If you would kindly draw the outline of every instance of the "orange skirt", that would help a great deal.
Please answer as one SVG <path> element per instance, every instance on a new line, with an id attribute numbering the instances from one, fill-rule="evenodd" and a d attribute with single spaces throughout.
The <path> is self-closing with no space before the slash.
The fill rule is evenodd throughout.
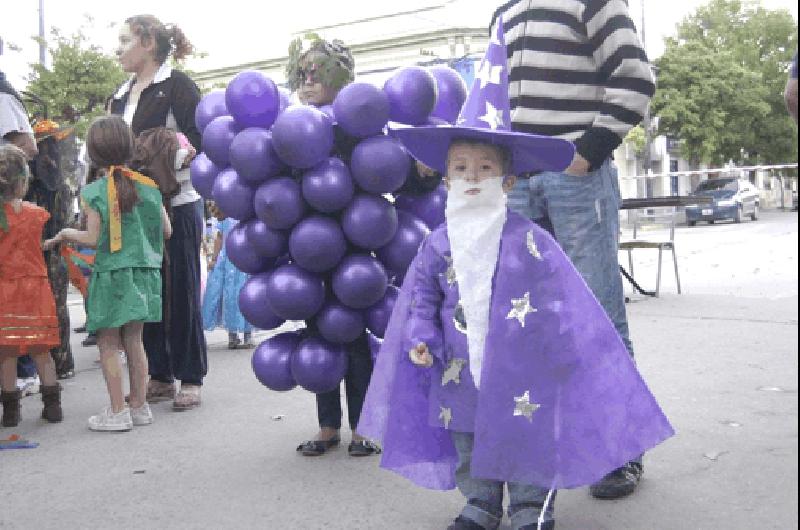
<path id="1" fill-rule="evenodd" d="M 18 355 L 46 351 L 60 345 L 59 327 L 54 299 L 49 281 L 46 277 L 25 277 L 0 281 L 0 349 Z"/>

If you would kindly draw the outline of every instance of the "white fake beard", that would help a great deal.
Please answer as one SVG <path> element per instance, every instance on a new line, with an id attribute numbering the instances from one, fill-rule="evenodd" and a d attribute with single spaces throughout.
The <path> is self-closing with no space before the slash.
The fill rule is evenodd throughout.
<path id="1" fill-rule="evenodd" d="M 477 184 L 459 180 L 451 181 L 445 210 L 451 253 L 466 323 L 470 371 L 475 384 L 479 389 L 486 337 L 488 333 L 492 290 L 492 282 L 499 254 L 501 236 L 507 213 L 506 206 L 506 196 L 502 188 L 504 178 L 498 177 L 485 180 Z M 465 192 L 476 188 L 482 191 L 476 195 L 469 195 Z"/>

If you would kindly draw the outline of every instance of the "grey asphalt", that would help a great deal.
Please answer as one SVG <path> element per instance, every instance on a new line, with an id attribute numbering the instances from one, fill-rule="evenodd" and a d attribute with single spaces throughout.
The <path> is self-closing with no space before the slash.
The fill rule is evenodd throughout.
<path id="1" fill-rule="evenodd" d="M 260 386 L 251 373 L 249 350 L 227 351 L 224 332 L 210 333 L 209 372 L 199 410 L 174 414 L 167 403 L 154 405 L 155 424 L 122 435 L 88 432 L 85 419 L 107 403 L 95 349 L 82 348 L 73 336 L 78 375 L 64 383 L 65 422 L 56 426 L 39 421 L 40 403 L 38 395 L 23 399 L 23 421 L 17 429 L 0 429 L 0 438 L 16 433 L 41 445 L 36 449 L 0 451 L 0 528 L 255 528 L 278 529 L 444 529 L 463 503 L 457 492 L 426 492 L 377 467 L 377 459 L 352 460 L 342 448 L 315 460 L 295 455 L 295 445 L 315 434 L 315 406 L 313 396 L 301 390 L 279 395 Z M 797 213 L 767 211 L 760 222 L 678 230 L 685 294 L 675 294 L 669 268 L 665 268 L 665 284 L 660 299 L 634 297 L 628 306 L 638 365 L 679 434 L 647 455 L 645 478 L 633 497 L 613 502 L 593 500 L 585 489 L 561 492 L 555 505 L 558 530 L 630 529 L 792 529 L 798 526 L 798 362 Z M 637 277 L 651 284 L 652 257 L 637 265 Z M 82 308 L 72 307 L 76 322 L 82 321 Z"/>

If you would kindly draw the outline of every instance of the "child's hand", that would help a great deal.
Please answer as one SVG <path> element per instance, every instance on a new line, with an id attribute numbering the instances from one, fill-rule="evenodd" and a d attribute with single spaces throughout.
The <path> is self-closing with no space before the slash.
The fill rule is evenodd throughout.
<path id="1" fill-rule="evenodd" d="M 433 364 L 433 358 L 426 344 L 420 342 L 415 348 L 412 348 L 409 352 L 409 357 L 412 363 L 421 367 L 430 368 Z"/>
<path id="2" fill-rule="evenodd" d="M 49 251 L 51 250 L 62 241 L 62 235 L 60 231 L 54 238 L 44 241 L 42 247 L 44 251 Z"/>

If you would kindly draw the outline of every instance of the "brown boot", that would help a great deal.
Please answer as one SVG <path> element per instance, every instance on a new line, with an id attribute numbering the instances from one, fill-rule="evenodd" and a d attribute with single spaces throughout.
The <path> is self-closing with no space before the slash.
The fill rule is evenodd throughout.
<path id="1" fill-rule="evenodd" d="M 63 418 L 63 413 L 61 405 L 60 395 L 62 388 L 57 382 L 55 385 L 49 386 L 41 386 L 40 388 L 42 396 L 42 400 L 44 405 L 42 413 L 42 418 L 52 423 L 62 422 Z"/>
<path id="2" fill-rule="evenodd" d="M 3 411 L 1 423 L 3 427 L 14 427 L 18 425 L 21 419 L 20 410 L 20 400 L 23 394 L 18 390 L 9 392 L 5 391 L 0 392 L 0 401 L 2 404 Z"/>

